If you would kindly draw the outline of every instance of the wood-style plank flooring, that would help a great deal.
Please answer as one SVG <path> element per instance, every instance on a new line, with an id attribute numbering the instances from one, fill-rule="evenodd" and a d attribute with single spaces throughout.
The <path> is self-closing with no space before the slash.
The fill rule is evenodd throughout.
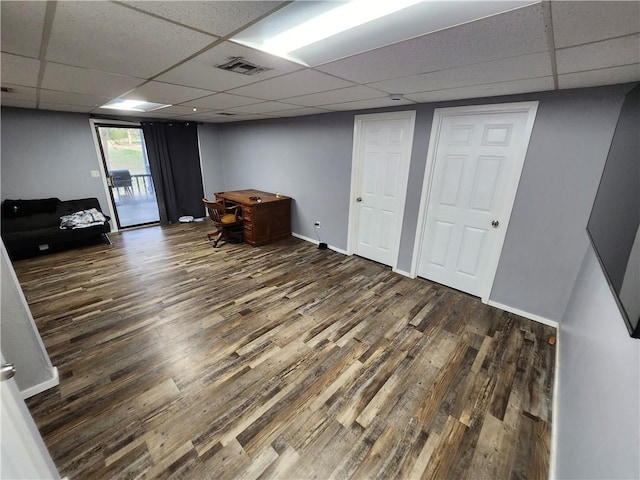
<path id="1" fill-rule="evenodd" d="M 171 478 L 204 479 L 348 479 L 533 479 L 547 478 L 552 414 L 551 401 L 555 353 L 548 340 L 555 330 L 483 304 L 477 299 L 422 279 L 412 280 L 366 259 L 341 255 L 294 238 L 264 247 L 228 244 L 213 250 L 207 240 L 208 224 L 189 224 L 129 231 L 112 236 L 113 246 L 101 245 L 15 262 L 15 267 L 47 349 L 61 376 L 60 385 L 27 401 L 61 474 L 74 479 Z"/>

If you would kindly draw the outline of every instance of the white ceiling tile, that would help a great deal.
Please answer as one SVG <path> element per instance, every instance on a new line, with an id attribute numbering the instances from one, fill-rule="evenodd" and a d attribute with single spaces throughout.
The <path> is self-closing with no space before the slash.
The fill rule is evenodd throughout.
<path id="1" fill-rule="evenodd" d="M 66 104 L 73 107 L 81 106 L 94 108 L 102 105 L 113 99 L 112 97 L 105 97 L 101 96 L 81 94 L 42 89 L 40 91 L 40 102 L 50 104 Z"/>
<path id="2" fill-rule="evenodd" d="M 283 2 L 269 1 L 182 1 L 178 2 L 158 1 L 127 1 L 123 3 L 184 25 L 191 27 L 219 36 L 225 36 L 233 32 L 245 24 L 256 19 L 278 7 Z"/>
<path id="3" fill-rule="evenodd" d="M 42 83 L 42 88 L 92 95 L 102 96 L 117 97 L 127 92 L 143 82 L 143 80 L 126 76 L 69 66 L 48 62 L 45 67 L 45 71 Z"/>
<path id="4" fill-rule="evenodd" d="M 215 110 L 221 110 L 253 104 L 262 102 L 262 100 L 224 93 L 220 93 L 212 95 L 188 102 L 182 103 L 187 106 L 202 108 L 207 108 Z"/>
<path id="5" fill-rule="evenodd" d="M 280 77 L 249 85 L 232 90 L 230 93 L 244 95 L 267 100 L 274 100 L 286 98 L 352 86 L 354 84 L 322 73 L 307 69 Z"/>
<path id="6" fill-rule="evenodd" d="M 211 119 L 215 119 L 220 117 L 222 115 L 218 112 L 208 112 L 204 113 L 192 113 L 188 115 L 181 116 L 180 118 L 188 118 L 189 120 L 198 121 L 210 121 Z"/>
<path id="7" fill-rule="evenodd" d="M 449 89 L 407 95 L 408 98 L 417 102 L 422 103 L 462 99 L 487 97 L 553 90 L 554 86 L 552 77 L 544 77 L 506 82 Z"/>
<path id="8" fill-rule="evenodd" d="M 558 70 L 559 74 L 578 72 L 632 64 L 640 62 L 640 35 L 633 35 L 625 37 L 618 38 L 590 44 L 565 48 L 557 50 L 556 55 Z"/>
<path id="9" fill-rule="evenodd" d="M 22 86 L 18 85 L 8 84 L 3 84 L 2 87 L 8 87 L 11 91 L 7 93 L 3 92 L 0 95 L 3 106 L 7 102 L 14 101 L 12 100 L 21 101 L 36 101 L 37 97 L 37 92 L 36 88 Z"/>
<path id="10" fill-rule="evenodd" d="M 301 65 L 230 42 L 224 42 L 183 64 L 159 76 L 156 80 L 217 91 L 222 91 L 232 88 L 252 83 L 301 69 Z M 245 75 L 214 68 L 218 65 L 224 64 L 234 57 L 242 57 L 249 62 L 272 69 L 255 75 Z"/>
<path id="11" fill-rule="evenodd" d="M 37 83 L 40 66 L 40 61 L 35 59 L 13 55 L 6 53 L 1 53 L 1 77 L 3 83 L 10 83 L 20 85 L 36 87 Z"/>
<path id="12" fill-rule="evenodd" d="M 557 48 L 593 42 L 640 32 L 640 2 L 636 1 L 555 1 L 551 3 L 555 46 Z"/>
<path id="13" fill-rule="evenodd" d="M 151 81 L 137 88 L 122 97 L 125 98 L 139 100 L 143 100 L 150 102 L 172 104 L 181 103 L 212 94 L 210 90 L 199 89 L 177 85 L 169 84 L 155 81 Z"/>
<path id="14" fill-rule="evenodd" d="M 355 86 L 313 94 L 295 97 L 285 99 L 289 103 L 305 106 L 315 106 L 353 101 L 384 97 L 389 95 L 385 93 L 365 86 Z"/>
<path id="15" fill-rule="evenodd" d="M 468 86 L 476 84 L 482 84 L 516 80 L 534 77 L 548 76 L 552 74 L 550 55 L 545 52 L 482 63 L 429 73 L 394 79 L 370 84 L 373 87 L 389 93 L 412 93 Z"/>
<path id="16" fill-rule="evenodd" d="M 414 104 L 414 102 L 406 98 L 401 100 L 391 100 L 389 96 L 382 98 L 351 102 L 347 102 L 336 104 L 325 105 L 322 107 L 334 111 L 360 110 L 376 108 L 393 107 L 401 105 L 407 105 Z"/>
<path id="17" fill-rule="evenodd" d="M 583 72 L 564 74 L 558 76 L 558 83 L 560 89 L 578 88 L 640 81 L 640 64 L 630 65 Z"/>
<path id="18" fill-rule="evenodd" d="M 282 110 L 289 110 L 293 108 L 293 105 L 272 101 L 267 102 L 243 106 L 230 109 L 231 111 L 236 112 L 252 114 L 260 114 L 274 112 Z"/>
<path id="19" fill-rule="evenodd" d="M 0 2 L 0 16 L 1 20 L 0 41 L 3 52 L 10 52 L 35 58 L 39 57 L 45 18 L 46 8 L 46 2 L 42 1 L 8 1 L 4 0 Z"/>
<path id="20" fill-rule="evenodd" d="M 370 83 L 398 77 L 430 72 L 493 60 L 546 51 L 547 43 L 540 4 L 537 4 L 419 37 L 324 65 L 316 69 L 359 83 Z"/>
<path id="21" fill-rule="evenodd" d="M 99 70 L 147 78 L 159 73 L 200 50 L 214 41 L 214 37 L 197 32 L 110 2 L 58 2 L 47 53 L 47 60 Z"/>
<path id="22" fill-rule="evenodd" d="M 177 105 L 173 105 L 173 106 L 162 108 L 158 110 L 148 113 L 147 115 L 155 116 L 158 115 L 167 116 L 176 115 L 180 116 L 193 114 L 193 107 L 189 107 Z M 199 111 L 199 113 L 204 113 L 203 111 Z"/>

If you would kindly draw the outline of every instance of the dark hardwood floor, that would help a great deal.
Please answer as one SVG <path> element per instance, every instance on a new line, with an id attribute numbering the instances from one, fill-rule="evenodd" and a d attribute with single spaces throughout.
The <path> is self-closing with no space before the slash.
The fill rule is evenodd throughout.
<path id="1" fill-rule="evenodd" d="M 551 402 L 555 352 L 548 340 L 556 330 L 482 304 L 479 300 L 425 280 L 405 278 L 380 265 L 354 256 L 349 257 L 294 239 L 259 248 L 229 244 L 213 250 L 206 238 L 208 224 L 188 224 L 130 231 L 112 236 L 113 246 L 101 245 L 16 262 L 15 268 L 52 361 L 60 369 L 60 385 L 27 401 L 60 472 L 71 479 L 128 478 L 422 479 L 547 479 L 552 415 Z"/>

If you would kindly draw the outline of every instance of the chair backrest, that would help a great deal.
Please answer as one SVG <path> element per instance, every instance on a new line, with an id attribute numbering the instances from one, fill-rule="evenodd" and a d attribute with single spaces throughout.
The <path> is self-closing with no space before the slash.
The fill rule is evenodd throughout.
<path id="1" fill-rule="evenodd" d="M 227 211 L 223 204 L 216 202 L 212 202 L 205 198 L 203 200 L 204 205 L 207 209 L 209 216 L 213 223 L 217 225 L 227 225 L 232 222 L 227 221 L 223 221 L 223 216 L 230 215 L 230 214 L 235 216 L 235 222 L 238 222 L 240 220 L 238 216 L 236 211 Z"/>

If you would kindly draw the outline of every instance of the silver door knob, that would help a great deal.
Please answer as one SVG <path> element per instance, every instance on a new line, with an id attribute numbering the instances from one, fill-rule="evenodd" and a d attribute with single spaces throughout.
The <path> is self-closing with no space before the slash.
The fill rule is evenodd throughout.
<path id="1" fill-rule="evenodd" d="M 16 371 L 14 365 L 10 363 L 4 363 L 0 368 L 0 381 L 3 381 L 11 379 L 15 375 Z"/>
<path id="2" fill-rule="evenodd" d="M 499 221 L 497 220 L 493 220 L 491 223 L 492 227 L 494 228 L 498 228 L 499 224 Z"/>
<path id="3" fill-rule="evenodd" d="M 358 202 L 362 202 L 362 197 L 357 197 L 356 200 Z"/>

